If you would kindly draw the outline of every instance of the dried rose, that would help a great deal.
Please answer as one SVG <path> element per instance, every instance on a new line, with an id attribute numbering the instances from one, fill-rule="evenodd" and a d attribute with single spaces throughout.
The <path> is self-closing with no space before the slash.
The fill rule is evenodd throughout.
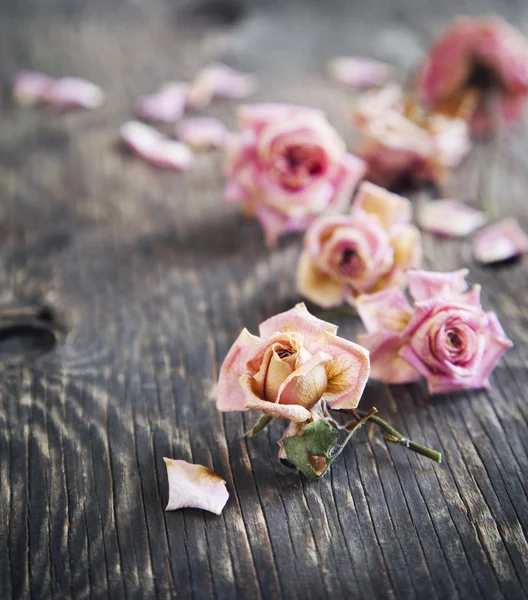
<path id="1" fill-rule="evenodd" d="M 497 16 L 475 18 L 463 17 L 456 20 L 451 27 L 432 47 L 418 77 L 417 88 L 424 101 L 435 110 L 444 109 L 448 112 L 457 107 L 471 94 L 476 98 L 476 109 L 472 118 L 472 128 L 483 133 L 494 127 L 489 109 L 490 100 L 496 102 L 500 117 L 506 125 L 521 117 L 528 91 L 528 43 L 520 33 Z"/>
<path id="2" fill-rule="evenodd" d="M 229 146 L 225 167 L 227 182 L 225 194 L 227 201 L 242 202 L 248 212 L 256 214 L 265 230 L 267 245 L 273 245 L 280 234 L 291 231 L 304 230 L 319 214 L 344 212 L 349 205 L 353 190 L 364 173 L 364 164 L 360 159 L 346 152 L 344 143 L 337 133 L 328 123 L 320 111 L 298 106 L 278 104 L 251 105 L 239 108 L 240 132 L 233 137 Z"/>
<path id="3" fill-rule="evenodd" d="M 166 510 L 169 511 L 187 507 L 203 509 L 220 515 L 229 497 L 225 481 L 205 466 L 189 463 L 183 460 L 176 460 L 164 458 L 167 470 L 169 489 L 169 498 Z"/>
<path id="4" fill-rule="evenodd" d="M 260 336 L 254 336 L 244 329 L 226 357 L 220 371 L 218 387 L 217 408 L 222 411 L 243 411 L 254 407 L 274 418 L 285 419 L 300 423 L 312 419 L 312 410 L 323 397 L 332 408 L 356 408 L 369 376 L 369 355 L 363 348 L 336 335 L 337 327 L 311 315 L 302 303 L 292 309 L 275 316 L 262 323 L 259 328 Z"/>
<path id="5" fill-rule="evenodd" d="M 421 229 L 432 232 L 438 235 L 450 237 L 462 237 L 471 233 L 483 225 L 487 220 L 484 213 L 456 200 L 436 200 L 432 202 L 428 202 L 419 209 L 418 214 L 418 224 Z"/>
<path id="6" fill-rule="evenodd" d="M 528 236 L 521 228 L 517 220 L 510 218 L 506 218 L 499 222 L 488 226 L 478 233 L 473 240 L 473 256 L 480 262 L 485 264 L 505 261 L 528 252 Z"/>
<path id="7" fill-rule="evenodd" d="M 470 291 L 465 280 L 468 271 L 464 269 L 453 273 L 439 273 L 420 271 L 409 271 L 409 291 L 414 300 L 414 309 L 400 290 L 389 290 L 370 296 L 360 297 L 357 302 L 357 309 L 369 333 L 359 336 L 359 341 L 371 351 L 372 376 L 388 383 L 403 383 L 417 380 L 420 374 L 427 379 L 429 392 L 433 394 L 465 389 L 489 387 L 488 378 L 504 351 L 512 345 L 511 341 L 507 338 L 495 314 L 491 312 L 484 312 L 480 303 L 480 286 L 474 286 Z"/>
<path id="8" fill-rule="evenodd" d="M 346 300 L 353 304 L 356 296 L 365 293 L 370 293 L 394 286 L 405 287 L 407 269 L 419 267 L 421 260 L 421 237 L 419 231 L 410 223 L 412 210 L 409 200 L 367 182 L 361 185 L 350 215 L 318 218 L 309 228 L 306 234 L 304 246 L 297 268 L 297 288 L 300 294 L 324 308 L 339 306 Z"/>

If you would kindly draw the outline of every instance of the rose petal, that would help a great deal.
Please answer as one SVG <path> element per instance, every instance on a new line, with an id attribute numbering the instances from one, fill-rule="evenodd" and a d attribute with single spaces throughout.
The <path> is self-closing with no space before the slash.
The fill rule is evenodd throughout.
<path id="1" fill-rule="evenodd" d="M 239 379 L 245 371 L 247 363 L 251 357 L 257 350 L 261 342 L 260 338 L 253 335 L 245 328 L 239 336 L 229 351 L 220 369 L 217 393 L 217 400 L 216 405 L 218 410 L 226 412 L 231 411 L 241 411 L 246 410 L 244 405 L 245 401 L 245 396 L 240 386 Z"/>
<path id="2" fill-rule="evenodd" d="M 285 452 L 283 440 L 288 437 L 294 437 L 299 435 L 302 433 L 303 425 L 300 423 L 294 422 L 290 422 L 285 430 L 281 439 L 277 442 L 280 448 L 279 450 L 278 457 L 280 459 L 287 459 L 286 452 Z"/>
<path id="3" fill-rule="evenodd" d="M 344 213 L 350 205 L 353 193 L 357 185 L 364 177 L 367 170 L 367 166 L 364 160 L 350 153 L 345 153 L 341 161 L 340 167 L 333 181 L 334 185 L 333 195 L 328 206 L 328 212 Z"/>
<path id="4" fill-rule="evenodd" d="M 420 302 L 431 298 L 445 289 L 452 295 L 457 296 L 466 292 L 468 285 L 465 279 L 469 272 L 468 269 L 462 269 L 452 272 L 431 272 L 419 270 L 410 270 L 408 273 L 409 291 L 415 302 Z"/>
<path id="5" fill-rule="evenodd" d="M 260 324 L 259 329 L 260 335 L 263 339 L 267 339 L 277 332 L 302 332 L 305 347 L 311 351 L 310 346 L 311 342 L 318 337 L 325 331 L 336 334 L 338 327 L 332 324 L 317 318 L 308 311 L 304 303 L 298 303 L 295 307 L 287 311 L 272 317 Z"/>
<path id="6" fill-rule="evenodd" d="M 212 148 L 218 149 L 223 147 L 227 141 L 228 131 L 222 122 L 215 118 L 211 117 L 198 118 L 188 119 L 178 124 L 175 130 L 177 138 L 188 145 L 195 150 L 207 149 Z"/>
<path id="7" fill-rule="evenodd" d="M 77 108 L 94 109 L 98 108 L 104 103 L 105 97 L 101 88 L 95 84 L 87 80 L 75 77 L 66 77 L 55 81 L 43 94 L 42 98 L 43 102 L 65 109 L 70 108 Z"/>
<path id="8" fill-rule="evenodd" d="M 352 88 L 361 88 L 377 86 L 386 83 L 390 78 L 394 77 L 395 69 L 391 66 L 385 63 L 369 58 L 357 57 L 336 57 L 329 62 L 327 67 L 330 75 L 336 81 Z"/>
<path id="9" fill-rule="evenodd" d="M 487 339 L 486 350 L 484 354 L 480 368 L 480 375 L 483 380 L 487 379 L 495 367 L 503 353 L 508 349 L 513 346 L 513 342 L 507 338 L 505 333 L 495 313 L 487 312 L 488 322 L 488 328 L 489 334 Z"/>
<path id="10" fill-rule="evenodd" d="M 528 236 L 521 228 L 518 221 L 512 218 L 507 218 L 499 222 L 486 227 L 476 235 L 473 241 L 473 254 L 476 260 L 484 264 L 504 261 L 528 252 Z"/>
<path id="11" fill-rule="evenodd" d="M 204 68 L 199 72 L 189 86 L 187 97 L 187 106 L 194 108 L 202 108 L 206 106 L 210 103 L 214 96 L 231 99 L 241 99 L 246 98 L 253 94 L 257 88 L 257 83 L 256 78 L 252 75 L 242 73 L 220 63 L 215 63 Z"/>
<path id="12" fill-rule="evenodd" d="M 174 122 L 180 119 L 184 113 L 186 102 L 188 84 L 180 82 L 167 82 L 161 86 L 156 93 L 149 95 L 140 97 L 135 105 L 135 111 L 138 116 L 146 120 L 166 122 Z"/>
<path id="13" fill-rule="evenodd" d="M 181 142 L 171 140 L 166 136 L 155 129 L 143 123 L 136 121 L 129 121 L 122 125 L 120 129 L 120 134 L 122 139 L 128 147 L 145 160 L 157 166 L 170 169 L 181 170 L 187 170 L 194 164 L 194 156 L 192 152 L 186 145 Z"/>
<path id="14" fill-rule="evenodd" d="M 363 346 L 369 350 L 371 367 L 370 376 L 373 379 L 392 384 L 403 384 L 417 381 L 420 376 L 418 372 L 402 358 L 399 355 L 403 341 L 401 336 L 387 331 L 380 330 L 373 333 L 358 335 L 358 342 Z"/>
<path id="15" fill-rule="evenodd" d="M 328 331 L 324 331 L 309 347 L 311 353 L 323 352 L 330 355 L 332 359 L 325 363 L 325 367 L 328 381 L 327 388 L 324 394 L 324 398 L 332 408 L 354 408 L 358 405 L 369 376 L 370 367 L 368 350 L 359 345 L 339 337 Z"/>
<path id="16" fill-rule="evenodd" d="M 293 405 L 301 405 L 308 409 L 312 408 L 322 397 L 327 387 L 327 381 L 326 366 L 328 362 L 332 361 L 333 357 L 325 352 L 316 352 L 310 360 L 303 364 L 284 380 L 279 390 L 277 401 L 282 404 Z"/>
<path id="17" fill-rule="evenodd" d="M 21 71 L 14 76 L 12 80 L 12 92 L 15 103 L 21 106 L 33 106 L 41 102 L 50 87 L 54 84 L 55 80 L 46 74 L 30 71 Z"/>
<path id="18" fill-rule="evenodd" d="M 426 203 L 420 210 L 418 216 L 418 223 L 420 228 L 437 234 L 442 236 L 461 237 L 468 235 L 483 225 L 487 219 L 484 213 L 455 200 L 438 200 Z"/>
<path id="19" fill-rule="evenodd" d="M 408 199 L 396 194 L 390 192 L 385 189 L 370 182 L 363 182 L 359 188 L 358 192 L 354 200 L 354 207 L 358 207 L 369 213 L 377 216 L 386 228 L 396 224 L 406 224 L 411 222 L 412 218 L 412 205 Z"/>
<path id="20" fill-rule="evenodd" d="M 189 463 L 183 460 L 175 460 L 164 457 L 167 470 L 169 489 L 169 498 L 166 511 L 188 507 L 202 509 L 220 515 L 229 497 L 225 481 L 205 466 Z"/>
<path id="21" fill-rule="evenodd" d="M 412 308 L 409 303 L 402 290 L 395 288 L 391 288 L 372 294 L 368 294 L 362 295 L 356 298 L 355 307 L 365 327 L 369 333 L 381 330 L 385 330 L 395 333 L 399 333 L 404 330 L 412 314 Z"/>
<path id="22" fill-rule="evenodd" d="M 304 250 L 300 257 L 297 268 L 297 290 L 300 294 L 323 308 L 330 308 L 340 306 L 344 301 L 347 294 L 342 285 L 329 276 L 318 268 L 312 259 L 308 251 Z"/>

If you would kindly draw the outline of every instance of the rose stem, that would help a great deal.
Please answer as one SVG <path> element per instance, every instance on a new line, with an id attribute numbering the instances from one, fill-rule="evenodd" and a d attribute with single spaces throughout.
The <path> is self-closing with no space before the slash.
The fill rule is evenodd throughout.
<path id="1" fill-rule="evenodd" d="M 357 431 L 367 420 L 372 419 L 377 411 L 377 409 L 373 407 L 368 413 L 364 413 L 361 417 L 361 420 L 354 424 L 354 425 L 349 432 L 337 451 L 332 455 L 328 462 L 328 466 L 334 460 L 341 454 L 345 447 L 352 437 Z M 358 415 L 357 411 L 355 411 Z"/>
<path id="2" fill-rule="evenodd" d="M 416 443 L 406 438 L 387 422 L 376 415 L 372 414 L 367 418 L 371 421 L 379 426 L 386 434 L 385 439 L 390 442 L 399 444 L 415 452 L 431 459 L 438 463 L 442 463 L 442 457 L 441 453 Z M 356 411 L 359 416 L 367 416 L 367 414 L 362 411 Z"/>

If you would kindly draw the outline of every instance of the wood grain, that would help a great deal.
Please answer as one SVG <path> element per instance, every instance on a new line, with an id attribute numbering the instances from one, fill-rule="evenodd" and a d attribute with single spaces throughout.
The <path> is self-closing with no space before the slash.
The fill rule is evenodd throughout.
<path id="1" fill-rule="evenodd" d="M 493 374 L 491 392 L 471 392 L 428 399 L 423 385 L 393 387 L 390 398 L 382 386 L 370 385 L 362 405 L 373 405 L 402 432 L 443 452 L 446 461 L 440 466 L 387 444 L 365 429 L 322 481 L 311 485 L 276 461 L 280 423 L 254 440 L 242 437 L 257 417 L 216 412 L 213 388 L 224 356 L 243 325 L 254 331 L 260 321 L 297 303 L 293 277 L 301 238 L 292 235 L 269 253 L 259 227 L 222 202 L 221 155 L 200 154 L 196 169 L 182 175 L 156 170 L 123 152 L 115 142 L 119 125 L 130 116 L 133 100 L 166 79 L 190 78 L 203 63 L 218 58 L 259 74 L 262 86 L 254 100 L 292 101 L 321 107 L 350 141 L 345 112 L 351 98 L 324 79 L 323 63 L 335 54 L 366 54 L 412 69 L 428 42 L 455 14 L 499 11 L 528 34 L 528 7 L 521 2 L 396 0 L 257 2 L 184 2 L 119 0 L 0 0 L 0 73 L 3 83 L 20 67 L 87 77 L 105 87 L 110 101 L 98 112 L 59 115 L 41 110 L 16 110 L 5 96 L 0 109 L 0 300 L 1 304 L 49 303 L 58 310 L 69 330 L 53 350 L 34 360 L 6 360 L 0 367 L 0 598 L 191 598 L 195 599 L 454 598 L 514 599 L 528 597 L 528 403 L 528 306 L 526 261 L 488 270 L 472 262 L 469 241 L 443 241 L 425 235 L 427 266 L 442 270 L 469 266 L 471 280 L 482 282 L 484 303 L 497 314 L 515 344 Z M 231 497 L 221 517 L 190 509 L 165 514 L 167 486 L 163 455 L 206 464 L 226 479 Z M 516 215 L 527 229 L 527 129 L 522 125 L 502 143 L 499 213 Z M 449 193 L 477 205 L 476 178 L 483 159 L 477 152 L 458 170 Z M 218 101 L 207 111 L 233 126 L 235 104 Z M 361 326 L 341 318 L 342 335 L 353 338 Z"/>

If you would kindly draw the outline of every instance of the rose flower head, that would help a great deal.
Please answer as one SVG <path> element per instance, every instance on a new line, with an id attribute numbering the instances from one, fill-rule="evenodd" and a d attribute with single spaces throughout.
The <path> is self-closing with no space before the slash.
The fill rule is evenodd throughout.
<path id="1" fill-rule="evenodd" d="M 347 301 L 354 305 L 355 298 L 361 294 L 371 293 L 393 286 L 405 288 L 407 281 L 406 270 L 420 266 L 422 256 L 421 233 L 411 224 L 412 208 L 410 201 L 368 182 L 361 185 L 349 215 L 319 217 L 309 228 L 305 235 L 304 246 L 297 268 L 297 290 L 306 298 L 325 308 L 336 307 Z"/>
<path id="2" fill-rule="evenodd" d="M 450 392 L 462 389 L 489 388 L 488 378 L 502 355 L 512 344 L 505 334 L 495 314 L 483 310 L 480 301 L 480 286 L 476 285 L 469 290 L 466 280 L 467 269 L 449 273 L 441 273 L 418 271 L 409 271 L 409 292 L 415 303 L 413 308 L 400 290 L 392 289 L 358 298 L 356 306 L 368 333 L 359 336 L 359 342 L 371 351 L 372 376 L 388 383 L 402 383 L 416 381 L 420 375 L 426 377 L 430 394 Z"/>
<path id="3" fill-rule="evenodd" d="M 260 336 L 255 336 L 244 329 L 229 351 L 220 370 L 217 399 L 217 408 L 222 411 L 242 411 L 252 408 L 257 408 L 270 417 L 302 423 L 312 419 L 312 410 L 322 398 L 333 408 L 355 408 L 358 404 L 369 375 L 369 356 L 365 348 L 335 335 L 338 327 L 312 316 L 303 304 L 298 304 L 292 309 L 264 321 L 259 328 Z"/>
<path id="4" fill-rule="evenodd" d="M 359 135 L 359 139 L 354 152 L 367 163 L 366 179 L 389 189 L 396 189 L 408 185 L 419 185 L 429 182 L 439 185 L 445 180 L 450 169 L 457 166 L 469 150 L 470 146 L 467 124 L 461 118 L 450 118 L 444 115 L 424 113 L 417 105 L 404 95 L 400 86 L 393 84 L 379 90 L 368 92 L 359 98 L 352 114 L 352 121 Z"/>
<path id="5" fill-rule="evenodd" d="M 468 101 L 473 104 L 471 123 L 472 129 L 480 133 L 485 133 L 494 129 L 497 117 L 503 124 L 509 124 L 521 117 L 528 91 L 528 42 L 520 33 L 496 15 L 477 18 L 462 17 L 456 20 L 451 27 L 431 48 L 427 58 L 419 73 L 416 86 L 423 101 L 431 108 L 451 114 Z"/>
<path id="6" fill-rule="evenodd" d="M 238 115 L 240 131 L 233 135 L 228 147 L 225 167 L 226 183 L 225 196 L 227 201 L 242 203 L 248 214 L 256 215 L 264 229 L 268 245 L 273 245 L 281 234 L 304 229 L 321 213 L 342 213 L 348 208 L 353 191 L 364 173 L 365 168 L 362 160 L 346 152 L 345 144 L 338 134 L 329 124 L 321 111 L 299 106 L 279 104 L 261 104 L 240 107 Z"/>

